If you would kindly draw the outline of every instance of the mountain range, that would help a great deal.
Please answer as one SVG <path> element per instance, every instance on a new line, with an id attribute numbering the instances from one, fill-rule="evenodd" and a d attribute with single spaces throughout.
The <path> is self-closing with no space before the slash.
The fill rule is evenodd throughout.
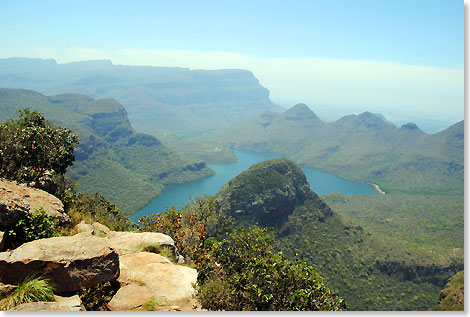
<path id="1" fill-rule="evenodd" d="M 258 81 L 251 72 L 244 70 L 191 70 L 187 68 L 113 65 L 109 60 L 88 61 L 59 64 L 52 59 L 8 58 L 0 60 L 0 87 L 9 88 L 22 88 L 31 89 L 47 95 L 70 93 L 84 94 L 96 99 L 101 98 L 114 98 L 125 107 L 131 123 L 139 131 L 158 136 L 162 131 L 166 133 L 171 132 L 180 137 L 192 135 L 222 127 L 268 110 L 279 110 L 283 109 L 270 101 L 268 90 L 260 85 Z"/>
<path id="2" fill-rule="evenodd" d="M 194 138 L 196 142 L 211 144 L 221 147 L 237 148 L 254 151 L 269 151 L 286 156 L 301 164 L 335 173 L 349 179 L 379 184 L 385 192 L 398 192 L 436 194 L 463 194 L 464 168 L 464 122 L 462 121 L 436 134 L 428 134 L 419 129 L 413 122 L 397 127 L 380 115 L 367 112 L 357 115 L 349 115 L 333 122 L 324 122 L 304 104 L 299 104 L 281 113 L 267 111 L 262 114 L 242 121 L 230 127 L 222 129 Z"/>

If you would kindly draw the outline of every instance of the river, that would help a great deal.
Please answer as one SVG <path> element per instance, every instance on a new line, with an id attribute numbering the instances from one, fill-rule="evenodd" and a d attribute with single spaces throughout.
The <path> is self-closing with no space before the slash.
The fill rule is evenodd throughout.
<path id="1" fill-rule="evenodd" d="M 151 201 L 143 208 L 131 217 L 131 221 L 136 221 L 141 217 L 148 215 L 154 212 L 163 212 L 165 208 L 174 206 L 178 208 L 182 207 L 188 203 L 190 199 L 205 194 L 216 194 L 224 184 L 252 165 L 265 160 L 283 157 L 281 156 L 267 152 L 254 152 L 238 150 L 233 150 L 238 159 L 237 163 L 233 164 L 208 164 L 217 174 L 198 180 L 183 184 L 167 185 L 163 193 Z M 336 192 L 344 194 L 378 194 L 378 191 L 372 185 L 358 182 L 350 181 L 333 174 L 324 171 L 312 169 L 305 166 L 301 166 L 313 190 L 320 195 Z"/>

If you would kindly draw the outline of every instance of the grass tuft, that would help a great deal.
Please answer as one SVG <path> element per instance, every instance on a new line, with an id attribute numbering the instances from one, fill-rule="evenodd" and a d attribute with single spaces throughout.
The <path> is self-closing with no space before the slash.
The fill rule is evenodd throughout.
<path id="1" fill-rule="evenodd" d="M 0 301 L 0 309 L 4 310 L 8 310 L 23 303 L 36 302 L 42 301 L 47 302 L 55 301 L 53 292 L 53 288 L 47 279 L 28 277 L 20 284 L 13 294 L 10 295 Z"/>

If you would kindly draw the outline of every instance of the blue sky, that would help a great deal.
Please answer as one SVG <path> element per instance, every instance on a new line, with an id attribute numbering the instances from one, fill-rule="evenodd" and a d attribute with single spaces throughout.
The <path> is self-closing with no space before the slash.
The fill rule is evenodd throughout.
<path id="1" fill-rule="evenodd" d="M 445 0 L 367 1 L 363 0 L 283 1 L 91 1 L 43 1 L 1 1 L 0 6 L 0 57 L 17 56 L 55 58 L 58 62 L 102 58 L 110 59 L 116 64 L 142 64 L 199 68 L 246 68 L 252 70 L 263 85 L 270 89 L 274 101 L 286 106 L 301 102 L 307 103 L 314 110 L 350 113 L 350 109 L 378 111 L 399 120 L 399 114 L 404 108 L 417 110 L 413 117 L 428 109 L 430 120 L 443 119 L 441 111 L 449 122 L 463 119 L 464 11 L 463 1 Z M 289 85 L 305 86 L 302 91 Z M 402 75 L 414 82 L 401 81 Z M 387 85 L 391 87 L 387 92 L 383 91 Z M 379 84 L 379 90 L 370 88 Z M 397 94 L 402 95 L 402 100 L 396 98 Z M 328 87 L 319 88 L 326 83 Z"/>

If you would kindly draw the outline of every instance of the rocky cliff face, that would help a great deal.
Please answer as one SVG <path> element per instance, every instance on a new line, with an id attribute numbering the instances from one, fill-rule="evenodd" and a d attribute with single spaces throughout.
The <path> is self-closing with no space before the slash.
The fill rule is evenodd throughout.
<path id="1" fill-rule="evenodd" d="M 287 159 L 275 159 L 256 164 L 229 181 L 220 191 L 217 195 L 222 211 L 236 218 L 242 218 L 250 223 L 258 222 L 263 225 L 271 225 L 284 219 L 293 212 L 295 207 L 301 205 L 308 199 L 313 199 L 317 198 L 316 194 L 311 191 L 307 180 L 301 168 L 291 161 Z"/>

